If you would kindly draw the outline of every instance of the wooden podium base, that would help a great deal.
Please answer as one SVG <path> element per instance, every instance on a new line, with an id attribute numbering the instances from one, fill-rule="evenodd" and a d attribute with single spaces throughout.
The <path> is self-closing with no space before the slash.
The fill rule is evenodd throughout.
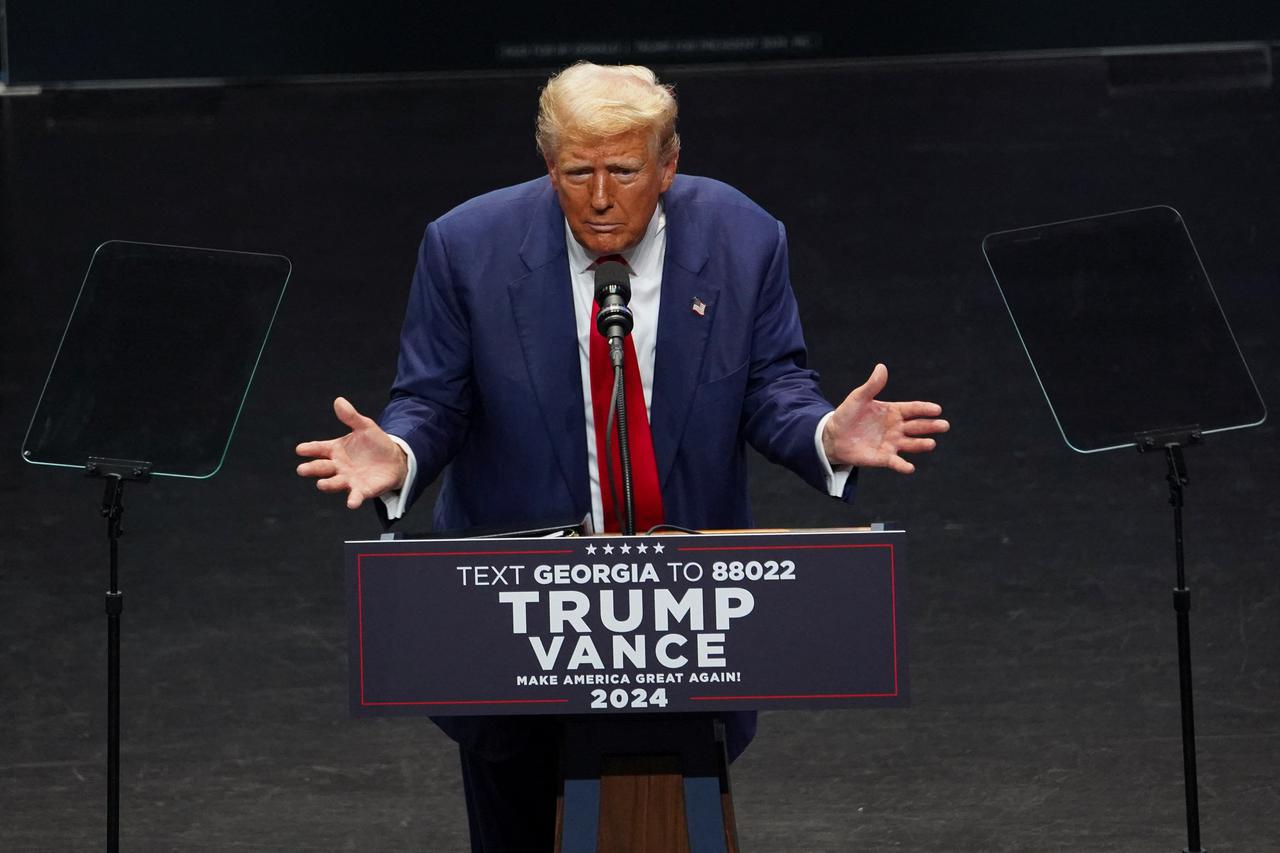
<path id="1" fill-rule="evenodd" d="M 556 853 L 738 853 L 722 723 L 711 715 L 656 715 L 652 716 L 596 716 L 566 720 L 561 748 L 561 788 L 557 806 Z"/>

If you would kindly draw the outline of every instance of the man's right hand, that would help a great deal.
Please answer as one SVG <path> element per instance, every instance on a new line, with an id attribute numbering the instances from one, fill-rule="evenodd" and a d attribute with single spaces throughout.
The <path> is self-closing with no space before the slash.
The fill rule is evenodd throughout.
<path id="1" fill-rule="evenodd" d="M 297 455 L 313 460 L 298 465 L 297 472 L 300 476 L 317 478 L 317 489 L 326 492 L 347 492 L 347 505 L 351 510 L 360 507 L 364 501 L 402 488 L 408 472 L 408 462 L 404 451 L 371 419 L 362 415 L 343 396 L 334 400 L 334 411 L 339 420 L 351 430 L 347 435 L 332 440 L 304 442 L 296 446 Z"/>

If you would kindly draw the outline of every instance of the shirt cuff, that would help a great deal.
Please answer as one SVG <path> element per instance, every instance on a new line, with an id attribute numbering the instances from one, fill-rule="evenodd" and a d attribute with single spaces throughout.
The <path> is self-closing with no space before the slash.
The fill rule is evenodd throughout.
<path id="1" fill-rule="evenodd" d="M 825 453 L 822 438 L 824 429 L 827 423 L 834 414 L 833 410 L 822 417 L 818 423 L 815 433 L 815 448 L 825 474 L 827 491 L 830 496 L 839 498 L 843 495 L 848 479 L 854 466 L 846 465 L 832 466 Z"/>
<path id="2" fill-rule="evenodd" d="M 384 504 L 388 520 L 393 520 L 401 518 L 407 510 L 407 496 L 411 493 L 412 487 L 417 471 L 416 458 L 413 451 L 407 442 L 397 436 L 388 434 L 389 438 L 406 453 L 408 470 L 403 484 L 400 490 L 383 494 L 380 498 Z"/>

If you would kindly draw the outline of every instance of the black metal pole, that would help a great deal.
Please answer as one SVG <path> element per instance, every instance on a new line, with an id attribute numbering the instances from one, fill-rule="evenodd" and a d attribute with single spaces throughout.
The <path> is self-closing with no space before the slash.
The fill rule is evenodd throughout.
<path id="1" fill-rule="evenodd" d="M 1167 478 L 1170 491 L 1169 504 L 1173 506 L 1177 585 L 1172 593 L 1177 625 L 1184 775 L 1188 844 L 1183 853 L 1205 853 L 1201 847 L 1199 818 L 1192 677 L 1190 653 L 1190 637 L 1189 616 L 1191 605 L 1190 591 L 1186 584 L 1182 510 L 1184 501 L 1183 488 L 1189 481 L 1187 475 L 1181 445 L 1171 443 L 1165 447 L 1168 470 Z"/>
<path id="2" fill-rule="evenodd" d="M 119 587 L 118 556 L 118 542 L 121 532 L 122 502 L 124 479 L 116 475 L 107 475 L 101 514 L 106 518 L 110 557 L 110 584 L 104 601 L 108 622 L 108 731 L 107 784 L 107 853 L 119 853 L 120 778 L 120 640 L 123 597 Z"/>
<path id="3" fill-rule="evenodd" d="M 615 367 L 615 385 L 619 452 L 621 468 L 624 512 L 624 520 L 621 533 L 629 536 L 635 533 L 633 483 L 626 410 L 625 373 L 620 360 Z"/>

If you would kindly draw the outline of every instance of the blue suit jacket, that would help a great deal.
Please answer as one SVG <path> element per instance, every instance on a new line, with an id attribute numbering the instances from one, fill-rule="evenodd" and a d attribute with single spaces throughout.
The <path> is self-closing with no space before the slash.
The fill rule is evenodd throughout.
<path id="1" fill-rule="evenodd" d="M 544 177 L 469 200 L 429 225 L 421 246 L 402 333 L 397 377 L 380 425 L 411 445 L 419 466 L 410 501 L 444 471 L 434 521 L 437 530 L 521 524 L 555 518 L 580 518 L 590 511 L 583 395 L 562 212 L 550 180 Z M 805 367 L 806 353 L 789 276 L 784 227 L 737 190 L 711 179 L 679 174 L 663 198 L 667 230 L 651 408 L 653 440 L 667 523 L 702 529 L 750 527 L 745 442 L 825 490 L 824 472 L 813 443 L 818 420 L 832 408 L 818 391 L 816 374 Z M 707 307 L 701 316 L 690 309 L 695 297 Z M 843 498 L 852 498 L 852 478 Z"/>

